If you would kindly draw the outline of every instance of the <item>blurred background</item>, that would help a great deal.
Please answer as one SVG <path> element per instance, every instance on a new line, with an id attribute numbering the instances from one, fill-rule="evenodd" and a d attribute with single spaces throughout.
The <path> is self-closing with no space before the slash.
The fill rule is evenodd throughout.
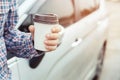
<path id="1" fill-rule="evenodd" d="M 108 12 L 109 20 L 109 22 L 108 27 L 109 27 L 107 39 L 107 45 L 105 54 L 103 67 L 102 69 L 102 73 L 100 77 L 102 78 L 99 80 L 120 80 L 120 9 L 119 11 L 120 7 L 120 0 L 106 0 L 106 4 Z"/>

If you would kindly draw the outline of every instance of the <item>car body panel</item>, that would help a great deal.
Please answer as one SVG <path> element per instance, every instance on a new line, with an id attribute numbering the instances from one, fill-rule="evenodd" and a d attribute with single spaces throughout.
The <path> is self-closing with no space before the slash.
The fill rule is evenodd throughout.
<path id="1" fill-rule="evenodd" d="M 85 17 L 78 21 L 73 24 L 70 25 L 66 28 L 65 28 L 61 43 L 55 51 L 47 52 L 46 53 L 44 57 L 38 67 L 34 69 L 32 69 L 29 67 L 28 60 L 14 57 L 8 61 L 10 69 L 12 70 L 13 76 L 12 75 L 13 80 L 56 80 L 90 80 L 95 76 L 96 72 L 97 65 L 98 61 L 98 58 L 100 51 L 101 50 L 105 40 L 106 40 L 107 28 L 107 23 L 108 21 L 104 4 L 104 0 L 100 0 L 100 6 L 97 10 Z M 18 24 L 16 26 L 17 29 L 24 21 L 27 18 L 28 14 L 28 13 L 32 13 L 32 6 L 34 6 L 37 1 L 33 1 L 33 3 L 28 4 L 30 5 L 26 5 L 28 0 L 25 0 L 20 6 L 18 12 L 20 16 Z M 20 7 L 24 7 L 24 5 L 28 6 L 28 9 L 24 10 L 26 11 L 22 11 L 20 10 L 24 8 L 20 8 Z M 44 0 L 43 1 L 43 2 L 40 6 L 39 4 L 40 9 L 45 3 Z"/>

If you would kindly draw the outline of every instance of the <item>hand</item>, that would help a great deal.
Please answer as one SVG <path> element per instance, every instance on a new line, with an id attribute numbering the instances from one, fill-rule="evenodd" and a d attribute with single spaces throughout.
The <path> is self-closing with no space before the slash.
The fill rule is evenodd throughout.
<path id="1" fill-rule="evenodd" d="M 56 26 L 51 29 L 51 33 L 46 34 L 46 40 L 44 42 L 45 46 L 48 51 L 51 51 L 56 49 L 58 44 L 59 44 L 59 36 L 60 38 L 59 32 L 61 31 L 61 27 L 60 26 Z M 34 26 L 32 25 L 30 26 L 29 27 L 29 31 L 31 32 L 33 40 L 34 38 Z"/>

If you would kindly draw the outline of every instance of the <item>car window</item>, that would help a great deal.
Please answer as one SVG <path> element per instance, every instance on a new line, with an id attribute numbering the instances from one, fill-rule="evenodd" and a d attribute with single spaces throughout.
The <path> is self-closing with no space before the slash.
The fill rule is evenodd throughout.
<path id="1" fill-rule="evenodd" d="M 10 53 L 7 54 L 7 59 L 12 59 L 10 58 L 14 57 L 14 55 Z"/>

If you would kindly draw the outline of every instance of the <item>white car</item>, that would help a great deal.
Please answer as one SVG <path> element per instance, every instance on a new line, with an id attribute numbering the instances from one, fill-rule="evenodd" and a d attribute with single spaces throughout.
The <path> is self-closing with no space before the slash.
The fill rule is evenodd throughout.
<path id="1" fill-rule="evenodd" d="M 34 69 L 32 69 L 29 65 L 29 61 L 25 59 L 17 58 L 13 56 L 8 55 L 8 63 L 9 67 L 12 71 L 12 80 L 92 80 L 92 78 L 97 74 L 96 70 L 98 66 L 99 59 L 98 58 L 103 47 L 104 43 L 106 40 L 107 29 L 107 25 L 108 21 L 107 14 L 104 3 L 104 0 L 96 0 L 96 3 L 91 1 L 95 1 L 95 0 L 91 0 L 88 4 L 88 0 L 75 0 L 77 1 L 71 0 L 63 0 L 65 1 L 59 0 L 17 0 L 21 2 L 19 2 L 19 6 L 18 13 L 20 17 L 19 20 L 18 25 L 17 23 L 16 28 L 19 28 L 25 31 L 24 27 L 20 28 L 20 26 L 27 18 L 29 14 L 38 13 L 54 13 L 58 15 L 60 22 L 60 24 L 64 26 L 64 32 L 61 43 L 55 51 L 50 52 L 46 52 L 45 55 L 39 65 Z M 84 9 L 85 11 L 89 9 L 92 8 L 91 12 L 84 13 Z M 86 7 L 84 3 L 86 3 Z M 74 3 L 70 2 L 73 1 Z M 97 4 L 96 5 L 96 6 L 93 5 Z M 72 18 L 69 17 L 73 16 L 72 17 Z M 83 10 L 83 15 L 82 13 Z"/>

